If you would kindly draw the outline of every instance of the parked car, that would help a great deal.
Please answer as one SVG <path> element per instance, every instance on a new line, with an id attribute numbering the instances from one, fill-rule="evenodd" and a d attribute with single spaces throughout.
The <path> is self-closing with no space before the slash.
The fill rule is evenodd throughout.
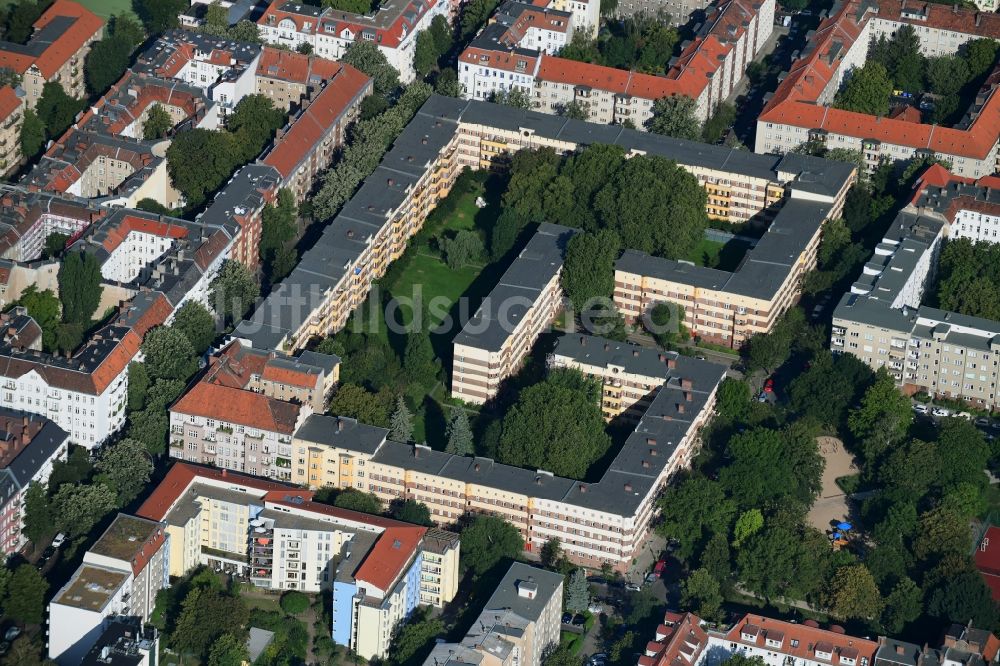
<path id="1" fill-rule="evenodd" d="M 605 612 L 604 606 L 598 603 L 592 602 L 588 608 L 588 612 L 589 612 L 595 615 Z"/>
<path id="2" fill-rule="evenodd" d="M 913 410 L 917 413 L 921 414 L 925 414 L 929 412 L 928 406 L 921 403 L 914 403 L 913 406 Z"/>
<path id="3" fill-rule="evenodd" d="M 975 420 L 975 424 L 980 427 L 989 427 L 990 423 L 989 419 L 985 417 L 980 417 Z"/>
<path id="4" fill-rule="evenodd" d="M 583 626 L 586 621 L 586 617 L 582 614 L 575 614 L 572 619 L 572 626 Z"/>
<path id="5" fill-rule="evenodd" d="M 644 582 L 648 584 L 654 583 L 659 579 L 659 575 L 655 573 L 651 572 L 645 577 Z"/>
<path id="6" fill-rule="evenodd" d="M 562 618 L 562 624 L 566 625 L 571 624 L 571 623 L 573 619 L 573 615 L 574 614 L 566 612 L 568 613 L 563 613 Z"/>
<path id="7" fill-rule="evenodd" d="M 973 415 L 971 413 L 967 412 L 960 412 L 955 415 L 957 418 L 961 418 L 970 421 L 973 419 Z"/>
<path id="8" fill-rule="evenodd" d="M 942 407 L 935 407 L 932 411 L 932 415 L 939 417 L 947 417 L 951 415 L 950 410 Z"/>
<path id="9" fill-rule="evenodd" d="M 667 565 L 667 561 L 665 557 L 661 557 L 655 564 L 653 569 L 653 573 L 658 577 L 662 576 L 666 569 Z"/>
<path id="10" fill-rule="evenodd" d="M 765 381 L 764 388 L 764 392 L 768 393 L 772 393 L 774 390 L 774 386 L 775 386 L 773 378 L 769 378 Z"/>
<path id="11" fill-rule="evenodd" d="M 605 666 L 607 663 L 608 657 L 606 653 L 596 653 L 589 658 L 587 662 L 588 666 Z"/>
<path id="12" fill-rule="evenodd" d="M 13 642 L 21 633 L 21 629 L 16 626 L 10 626 L 4 634 L 4 641 Z"/>
<path id="13" fill-rule="evenodd" d="M 630 591 L 637 592 L 641 590 L 640 586 L 636 584 L 632 583 L 628 583 L 625 585 L 625 589 Z"/>
<path id="14" fill-rule="evenodd" d="M 66 534 L 59 532 L 53 540 L 51 546 L 56 549 L 60 548 L 64 543 L 66 539 Z"/>

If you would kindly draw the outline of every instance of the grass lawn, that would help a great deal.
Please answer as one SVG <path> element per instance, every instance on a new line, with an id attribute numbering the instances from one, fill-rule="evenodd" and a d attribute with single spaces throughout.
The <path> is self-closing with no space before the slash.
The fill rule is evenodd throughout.
<path id="1" fill-rule="evenodd" d="M 76 0 L 97 15 L 105 19 L 111 15 L 129 14 L 135 16 L 132 6 L 131 0 Z"/>

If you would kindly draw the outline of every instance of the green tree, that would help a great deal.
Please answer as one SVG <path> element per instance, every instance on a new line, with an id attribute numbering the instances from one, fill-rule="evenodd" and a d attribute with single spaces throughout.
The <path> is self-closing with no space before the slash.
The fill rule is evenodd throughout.
<path id="1" fill-rule="evenodd" d="M 899 392 L 892 377 L 881 367 L 876 375 L 875 382 L 866 392 L 862 399 L 860 408 L 852 410 L 848 418 L 848 424 L 851 432 L 862 444 L 866 460 L 873 460 L 905 436 L 912 421 L 912 412 L 909 400 Z"/>
<path id="2" fill-rule="evenodd" d="M 146 393 L 150 384 L 150 380 L 144 364 L 133 361 L 128 365 L 128 392 L 127 409 L 131 412 L 139 411 L 144 407 L 145 403 Z"/>
<path id="3" fill-rule="evenodd" d="M 475 35 L 493 14 L 498 5 L 498 0 L 471 0 L 463 6 L 459 23 L 459 37 L 460 41 L 465 42 Z"/>
<path id="4" fill-rule="evenodd" d="M 958 554 L 967 552 L 971 544 L 971 535 L 966 518 L 944 506 L 939 506 L 921 515 L 919 525 L 918 532 L 913 540 L 913 552 L 920 560 L 933 560 L 942 558 L 950 554 Z"/>
<path id="5" fill-rule="evenodd" d="M 438 94 L 450 97 L 458 98 L 462 96 L 463 88 L 458 80 L 456 71 L 449 67 L 439 72 L 434 82 L 434 91 Z"/>
<path id="6" fill-rule="evenodd" d="M 742 513 L 737 520 L 734 527 L 734 536 L 733 545 L 737 547 L 750 536 L 758 532 L 764 525 L 764 517 L 759 509 L 753 508 Z"/>
<path id="7" fill-rule="evenodd" d="M 56 519 L 61 531 L 72 537 L 79 536 L 88 532 L 105 516 L 116 508 L 117 496 L 110 487 L 102 483 L 86 485 L 74 485 L 66 484 L 60 487 L 52 499 Z"/>
<path id="8" fill-rule="evenodd" d="M 149 482 L 153 465 L 144 443 L 130 438 L 124 438 L 112 444 L 108 444 L 103 447 L 95 468 L 100 474 L 100 479 L 116 492 L 119 507 L 123 507 L 133 500 Z"/>
<path id="9" fill-rule="evenodd" d="M 437 68 L 437 63 L 439 55 L 436 42 L 435 37 L 430 30 L 424 30 L 417 35 L 416 44 L 413 57 L 413 65 L 414 69 L 419 76 L 426 77 Z"/>
<path id="10" fill-rule="evenodd" d="M 190 341 L 183 331 L 174 327 L 160 326 L 151 330 L 147 333 L 141 348 L 145 361 L 145 367 L 149 377 L 155 380 L 164 379 L 185 380 L 197 370 L 197 363 L 195 359 L 195 351 Z"/>
<path id="11" fill-rule="evenodd" d="M 7 587 L 7 594 L 3 604 L 4 614 L 17 622 L 28 625 L 38 625 L 43 622 L 45 610 L 45 594 L 49 586 L 40 572 L 28 563 L 19 566 L 10 577 Z"/>
<path id="12" fill-rule="evenodd" d="M 503 425 L 498 454 L 502 462 L 516 466 L 546 469 L 557 475 L 583 479 L 588 468 L 610 448 L 610 439 L 604 429 L 603 416 L 598 402 L 590 389 L 574 389 L 560 383 L 560 377 L 565 371 L 552 372 L 546 380 L 523 390 L 518 400 L 503 419 Z"/>
<path id="13" fill-rule="evenodd" d="M 54 532 L 53 526 L 55 521 L 55 517 L 46 490 L 45 486 L 36 482 L 31 484 L 25 494 L 23 517 L 24 526 L 22 532 L 33 544 L 38 545 Z"/>
<path id="14" fill-rule="evenodd" d="M 906 625 L 920 617 L 923 611 L 923 592 L 911 578 L 905 577 L 898 581 L 886 598 L 882 618 L 882 624 L 891 634 L 897 634 L 903 630 Z"/>
<path id="15" fill-rule="evenodd" d="M 200 303 L 189 299 L 176 312 L 171 327 L 181 331 L 189 340 L 193 348 L 194 353 L 199 356 L 207 350 L 216 337 L 217 332 L 215 320 L 211 313 Z"/>
<path id="16" fill-rule="evenodd" d="M 228 259 L 223 265 L 211 286 L 211 302 L 216 313 L 222 316 L 225 321 L 231 323 L 244 316 L 254 303 L 260 292 L 258 284 L 248 269 L 241 263 Z"/>
<path id="17" fill-rule="evenodd" d="M 682 589 L 681 602 L 684 607 L 692 608 L 701 617 L 705 619 L 718 619 L 723 599 L 718 582 L 706 568 L 700 568 L 693 571 L 682 583 Z"/>
<path id="18" fill-rule="evenodd" d="M 925 67 L 925 59 L 920 50 L 920 40 L 913 26 L 904 23 L 889 40 L 884 36 L 872 45 L 869 52 L 868 61 L 880 64 L 886 69 L 888 77 L 896 88 L 915 93 L 923 90 L 924 86 L 923 82 Z"/>
<path id="19" fill-rule="evenodd" d="M 228 29 L 227 36 L 230 40 L 252 43 L 262 43 L 259 33 L 259 28 L 257 24 L 250 20 L 244 19 Z"/>
<path id="20" fill-rule="evenodd" d="M 947 577 L 941 586 L 931 592 L 928 598 L 927 611 L 930 616 L 946 621 L 965 623 L 971 622 L 976 626 L 982 627 L 993 626 L 997 619 L 997 608 L 991 597 L 989 589 L 978 572 L 970 569 Z"/>
<path id="21" fill-rule="evenodd" d="M 357 40 L 348 47 L 342 57 L 342 61 L 358 69 L 372 78 L 375 93 L 381 95 L 388 96 L 399 87 L 399 72 L 391 66 L 385 56 L 374 42 Z"/>
<path id="22" fill-rule="evenodd" d="M 609 230 L 602 230 L 595 233 L 579 233 L 572 237 L 567 244 L 565 260 L 560 280 L 567 296 L 577 311 L 582 311 L 591 299 L 600 297 L 611 299 L 614 287 L 614 265 L 619 253 L 620 243 L 616 233 Z"/>
<path id="23" fill-rule="evenodd" d="M 466 456 L 474 454 L 473 435 L 467 413 L 463 408 L 458 407 L 452 409 L 446 431 L 447 441 L 445 451 L 455 455 Z"/>
<path id="24" fill-rule="evenodd" d="M 175 629 L 170 635 L 171 647 L 182 653 L 196 656 L 200 659 L 207 657 L 212 647 L 221 637 L 229 635 L 241 643 L 245 642 L 248 632 L 249 612 L 244 601 L 217 588 L 194 588 L 184 599 Z"/>
<path id="25" fill-rule="evenodd" d="M 871 574 L 863 564 L 839 567 L 828 585 L 825 595 L 825 604 L 834 616 L 845 619 L 874 619 L 879 617 L 883 608 L 883 599 Z"/>
<path id="26" fill-rule="evenodd" d="M 779 596 L 801 599 L 818 592 L 825 579 L 825 563 L 830 551 L 828 540 L 821 532 L 798 525 L 783 524 L 775 519 L 759 532 L 748 538 L 738 551 L 736 558 L 739 579 L 743 585 L 769 599 Z"/>
<path id="27" fill-rule="evenodd" d="M 740 652 L 736 652 L 721 662 L 720 666 L 766 666 L 763 657 L 759 656 L 748 657 L 744 654 Z M 791 0 L 786 0 L 786 4 L 782 5 L 788 8 L 788 2 Z"/>
<path id="28" fill-rule="evenodd" d="M 209 651 L 208 658 L 208 666 L 242 666 L 250 661 L 246 643 L 232 634 L 224 634 L 214 641 Z"/>
<path id="29" fill-rule="evenodd" d="M 574 613 L 581 613 L 586 612 L 589 607 L 591 601 L 589 584 L 587 578 L 585 570 L 581 568 L 575 568 L 566 583 L 566 590 L 564 607 L 566 611 Z"/>
<path id="30" fill-rule="evenodd" d="M 705 123 L 703 129 L 703 139 L 708 143 L 718 143 L 726 132 L 730 129 L 736 119 L 736 110 L 733 105 L 723 102 L 716 107 L 715 112 Z"/>
<path id="31" fill-rule="evenodd" d="M 407 407 L 405 401 L 402 396 L 398 396 L 395 408 L 390 420 L 390 436 L 393 440 L 405 443 L 409 442 L 412 438 L 413 432 L 413 415 Z"/>
<path id="32" fill-rule="evenodd" d="M 173 119 L 161 104 L 157 103 L 151 106 L 142 126 L 143 138 L 148 141 L 156 140 L 165 138 L 174 125 Z"/>
<path id="33" fill-rule="evenodd" d="M 276 108 L 270 98 L 263 94 L 252 94 L 242 97 L 226 120 L 226 129 L 234 136 L 234 144 L 237 151 L 236 164 L 244 164 L 256 158 L 273 138 L 277 130 L 285 124 L 285 113 L 283 109 Z"/>
<path id="34" fill-rule="evenodd" d="M 368 0 L 323 0 L 323 6 L 327 6 L 334 9 L 359 14 L 366 14 L 370 12 L 372 8 L 372 3 Z"/>
<path id="35" fill-rule="evenodd" d="M 698 140 L 702 137 L 702 131 L 701 124 L 696 115 L 696 104 L 694 100 L 688 97 L 679 95 L 672 95 L 655 100 L 653 105 L 651 118 L 647 124 L 649 131 L 659 134 L 683 139 Z"/>
<path id="36" fill-rule="evenodd" d="M 542 666 L 580 666 L 581 662 L 581 658 L 578 654 L 574 653 L 572 649 L 566 645 L 560 645 L 555 649 L 544 656 L 542 662 Z"/>
<path id="37" fill-rule="evenodd" d="M 964 482 L 971 483 L 980 488 L 988 481 L 983 473 L 990 456 L 990 450 L 982 432 L 970 422 L 963 419 L 955 418 L 942 420 L 937 439 L 937 454 L 941 462 L 938 470 L 937 483 L 944 488 L 950 488 Z"/>
<path id="38" fill-rule="evenodd" d="M 46 237 L 43 255 L 47 258 L 59 257 L 65 249 L 70 236 L 66 234 L 58 232 L 52 232 Z"/>
<path id="39" fill-rule="evenodd" d="M 422 386 L 429 386 L 437 376 L 437 365 L 434 360 L 434 353 L 429 334 L 424 326 L 417 330 L 412 331 L 408 334 L 403 356 L 403 369 L 409 382 Z"/>
<path id="40" fill-rule="evenodd" d="M 688 561 L 697 551 L 710 534 L 728 534 L 736 510 L 733 502 L 727 499 L 721 485 L 702 477 L 693 477 L 685 480 L 676 485 L 668 487 L 658 503 L 664 519 L 657 529 L 662 535 L 679 540 L 677 556 Z"/>
<path id="41" fill-rule="evenodd" d="M 334 500 L 334 506 L 345 509 L 371 514 L 381 514 L 383 511 L 383 506 L 381 500 L 373 494 L 364 492 L 350 488 L 348 488 L 338 494 Z"/>
<path id="42" fill-rule="evenodd" d="M 133 7 L 149 33 L 158 34 L 168 29 L 179 27 L 178 17 L 188 6 L 185 0 L 133 0 Z"/>
<path id="43" fill-rule="evenodd" d="M 23 117 L 19 140 L 22 153 L 26 159 L 31 159 L 41 152 L 44 147 L 46 140 L 46 131 L 45 124 L 39 117 L 33 109 L 24 109 Z"/>
<path id="44" fill-rule="evenodd" d="M 33 31 L 33 25 L 41 15 L 47 4 L 36 0 L 20 0 L 8 8 L 5 19 L 4 32 L 4 38 L 8 41 L 20 44 L 26 44 Z"/>
<path id="45" fill-rule="evenodd" d="M 165 442 L 169 426 L 167 414 L 159 409 L 149 407 L 141 411 L 133 413 L 129 416 L 129 426 L 127 432 L 129 437 L 142 442 L 150 453 L 154 455 L 161 455 L 165 450 Z"/>
<path id="46" fill-rule="evenodd" d="M 392 642 L 393 648 L 389 663 L 393 666 L 414 666 L 421 664 L 434 643 L 434 639 L 440 636 L 445 630 L 444 622 L 438 618 L 431 619 L 426 610 L 419 610 L 405 623 L 398 630 Z"/>
<path id="47" fill-rule="evenodd" d="M 44 84 L 41 95 L 35 107 L 35 112 L 45 125 L 48 136 L 57 136 L 62 134 L 74 121 L 76 114 L 84 108 L 84 102 L 69 96 L 59 82 L 51 81 Z"/>
<path id="48" fill-rule="evenodd" d="M 389 427 L 389 405 L 381 396 L 355 384 L 344 384 L 339 387 L 335 396 L 331 401 L 329 410 L 332 414 L 351 417 L 362 423 L 384 427 Z"/>
<path id="49" fill-rule="evenodd" d="M 551 537 L 544 543 L 539 555 L 542 565 L 547 568 L 556 568 L 564 561 L 565 557 L 562 550 L 561 541 L 558 537 Z"/>
<path id="50" fill-rule="evenodd" d="M 28 313 L 36 322 L 42 330 L 42 346 L 47 351 L 53 351 L 56 347 L 56 336 L 60 320 L 60 302 L 51 290 L 38 291 L 35 285 L 29 285 L 18 300 L 16 304 L 27 309 Z"/>
<path id="51" fill-rule="evenodd" d="M 58 273 L 59 294 L 62 305 L 62 317 L 65 322 L 89 325 L 92 317 L 99 304 L 102 291 L 100 265 L 94 254 L 81 251 L 67 253 L 60 265 Z"/>
<path id="52" fill-rule="evenodd" d="M 290 615 L 299 615 L 305 612 L 310 607 L 310 601 L 309 597 L 301 592 L 291 590 L 283 593 L 280 599 L 280 605 L 283 611 Z"/>
<path id="53" fill-rule="evenodd" d="M 431 517 L 429 508 L 424 504 L 415 500 L 408 499 L 401 501 L 397 500 L 391 503 L 390 512 L 393 518 L 404 522 L 431 527 L 434 523 Z"/>
<path id="54" fill-rule="evenodd" d="M 135 207 L 139 210 L 155 213 L 161 215 L 172 215 L 173 211 L 154 199 L 146 197 L 137 201 Z"/>
<path id="55" fill-rule="evenodd" d="M 130 65 L 131 54 L 135 46 L 127 39 L 113 35 L 109 35 L 93 44 L 85 59 L 84 66 L 84 71 L 87 87 L 91 94 L 101 94 L 113 84 L 118 81 Z"/>
<path id="56" fill-rule="evenodd" d="M 223 31 L 227 30 L 229 26 L 228 15 L 228 10 L 222 6 L 219 0 L 214 0 L 207 8 L 205 16 L 205 25 L 211 28 Z"/>
<path id="57" fill-rule="evenodd" d="M 492 92 L 489 101 L 496 104 L 524 110 L 530 110 L 532 105 L 529 93 L 519 87 L 511 87 L 510 89 L 504 90 L 496 90 Z"/>
<path id="58" fill-rule="evenodd" d="M 965 60 L 954 54 L 934 57 L 927 59 L 927 79 L 931 92 L 938 95 L 945 96 L 956 95 L 969 78 L 969 67 Z"/>
<path id="59" fill-rule="evenodd" d="M 488 515 L 476 515 L 460 533 L 462 544 L 461 560 L 464 567 L 471 569 L 477 575 L 483 574 L 505 559 L 517 559 L 525 546 L 519 531 L 501 518 Z"/>
<path id="60" fill-rule="evenodd" d="M 168 173 L 173 185 L 182 192 L 189 206 L 196 207 L 201 205 L 210 193 L 214 192 L 229 179 L 238 163 L 241 152 L 232 133 L 228 132 L 195 128 L 175 134 L 166 152 Z"/>
<path id="61" fill-rule="evenodd" d="M 449 268 L 456 270 L 472 262 L 480 261 L 485 250 L 480 234 L 470 230 L 460 230 L 451 238 L 445 238 L 440 241 L 441 247 L 445 255 L 445 261 Z"/>
<path id="62" fill-rule="evenodd" d="M 589 107 L 581 102 L 575 100 L 565 105 L 560 109 L 560 115 L 570 119 L 585 121 L 589 119 Z"/>
<path id="63" fill-rule="evenodd" d="M 985 75 L 993 66 L 997 59 L 997 54 L 1000 47 L 1000 42 L 989 38 L 980 38 L 969 41 L 963 46 L 962 51 L 969 70 L 970 79 L 974 79 Z"/>
<path id="64" fill-rule="evenodd" d="M 853 70 L 846 84 L 836 97 L 835 104 L 838 108 L 870 115 L 884 116 L 888 114 L 889 108 L 889 98 L 892 92 L 893 83 L 884 65 L 877 61 L 869 60 L 862 68 Z"/>
<path id="65" fill-rule="evenodd" d="M 739 507 L 750 508 L 759 507 L 769 501 L 791 497 L 806 505 L 810 505 L 819 491 L 824 461 L 818 450 L 814 434 L 806 429 L 793 426 L 781 431 L 760 427 L 731 437 L 726 450 L 731 463 L 720 471 L 719 482 Z M 747 520 L 752 523 L 752 517 Z"/>

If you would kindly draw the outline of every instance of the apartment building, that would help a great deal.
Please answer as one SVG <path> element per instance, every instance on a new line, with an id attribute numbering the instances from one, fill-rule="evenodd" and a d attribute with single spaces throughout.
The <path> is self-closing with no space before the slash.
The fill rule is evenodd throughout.
<path id="1" fill-rule="evenodd" d="M 316 55 L 332 60 L 340 60 L 348 47 L 357 39 L 375 43 L 391 65 L 398 70 L 404 83 L 414 79 L 413 59 L 417 35 L 428 27 L 436 15 L 448 17 L 449 5 L 442 0 L 387 0 L 371 13 L 360 14 L 305 4 L 294 0 L 279 1 L 271 4 L 257 21 L 261 39 L 265 42 L 294 50 L 307 43 Z"/>
<path id="2" fill-rule="evenodd" d="M 540 666 L 545 655 L 559 644 L 560 636 L 564 576 L 515 561 L 510 567 L 466 635 L 457 643 L 437 643 L 424 663 L 424 666 L 457 666 L 461 664 L 517 664 L 521 666 Z"/>
<path id="3" fill-rule="evenodd" d="M 539 41 L 540 35 L 508 27 L 503 18 L 482 31 L 459 58 L 458 71 L 464 98 L 486 100 L 494 94 L 517 88 L 529 95 L 536 110 L 561 115 L 572 105 L 587 112 L 589 121 L 604 124 L 624 124 L 643 130 L 652 116 L 653 103 L 658 99 L 680 94 L 696 101 L 696 116 L 703 121 L 712 115 L 719 104 L 728 98 L 741 79 L 747 66 L 761 50 L 773 31 L 774 0 L 751 3 L 747 0 L 720 0 L 697 27 L 693 39 L 685 45 L 664 76 L 657 76 L 574 61 L 556 56 Z"/>
<path id="4" fill-rule="evenodd" d="M 1000 211 L 1000 206 L 988 184 L 994 179 L 973 183 L 965 179 L 955 179 L 941 169 L 931 168 L 919 179 L 914 198 L 898 215 L 857 280 L 835 308 L 831 333 L 831 349 L 837 353 L 851 353 L 874 369 L 884 368 L 906 392 L 925 391 L 936 396 L 965 400 L 982 409 L 991 409 L 997 404 L 996 375 L 993 359 L 1000 351 L 994 340 L 1000 329 L 1000 323 L 920 305 L 937 265 L 939 252 L 946 236 L 969 238 L 981 242 L 996 242 L 991 228 Z"/>
<path id="5" fill-rule="evenodd" d="M 167 30 L 144 51 L 139 54 L 131 68 L 132 72 L 180 81 L 203 91 L 213 106 L 209 114 L 210 118 L 202 126 L 208 129 L 216 128 L 243 97 L 256 92 L 256 74 L 263 47 L 258 44 L 234 41 L 207 34 L 180 30 Z"/>
<path id="6" fill-rule="evenodd" d="M 457 590 L 459 543 L 457 535 L 313 502 L 312 493 L 295 487 L 216 469 L 177 462 L 137 514 L 163 523 L 169 538 L 171 575 L 180 575 L 201 563 L 219 567 L 264 589 L 318 592 L 332 595 L 333 620 L 330 633 L 334 641 L 350 648 L 366 659 L 385 656 L 393 630 L 419 604 L 443 605 L 453 598 Z"/>
<path id="7" fill-rule="evenodd" d="M 291 435 L 313 411 L 322 413 L 339 375 L 339 357 L 306 351 L 293 359 L 279 352 L 255 350 L 235 339 L 211 358 L 205 371 L 198 380 L 170 409 L 170 457 L 282 480 L 293 479 Z"/>
<path id="8" fill-rule="evenodd" d="M 671 611 L 665 611 L 664 620 L 656 629 L 653 639 L 649 641 L 637 661 L 637 666 L 696 666 L 709 643 L 709 636 L 702 619 L 692 613 L 678 613 Z"/>
<path id="9" fill-rule="evenodd" d="M 372 79 L 350 65 L 341 64 L 329 79 L 320 82 L 308 96 L 302 99 L 300 110 L 277 135 L 273 144 L 260 158 L 260 162 L 277 170 L 282 175 L 281 185 L 295 193 L 296 201 L 301 203 L 312 188 L 315 178 L 330 165 L 338 149 L 344 142 L 347 127 L 359 116 L 361 101 L 373 91 Z"/>
<path id="10" fill-rule="evenodd" d="M 105 213 L 83 202 L 61 197 L 50 193 L 34 192 L 22 187 L 3 185 L 0 189 L 0 254 L 4 259 L 20 262 L 35 261 L 41 257 L 45 241 L 51 233 L 61 233 L 71 237 L 77 235 Z"/>
<path id="11" fill-rule="evenodd" d="M 951 163 L 956 174 L 974 179 L 993 174 L 997 169 L 1000 129 L 1000 69 L 989 77 L 960 126 L 946 127 L 921 123 L 912 113 L 885 118 L 830 107 L 847 74 L 864 64 L 871 43 L 883 36 L 890 37 L 903 25 L 913 25 L 925 56 L 954 54 L 969 40 L 982 37 L 1000 39 L 1000 16 L 951 6 L 893 0 L 880 1 L 877 5 L 855 0 L 836 3 L 811 39 L 801 58 L 794 63 L 757 120 L 755 152 L 787 152 L 807 141 L 819 141 L 828 147 L 861 151 L 868 169 L 873 170 L 884 160 L 899 161 L 921 156 L 935 156 Z"/>
<path id="12" fill-rule="evenodd" d="M 953 175 L 940 164 L 934 164 L 923 173 L 915 186 L 915 193 L 910 203 L 919 212 L 933 213 L 942 217 L 947 221 L 946 233 L 949 239 L 968 239 L 973 242 L 1000 243 L 1000 177 L 989 176 L 974 180 Z"/>
<path id="13" fill-rule="evenodd" d="M 995 661 L 1000 643 L 997 637 L 988 630 L 976 629 L 971 621 L 966 625 L 954 624 L 945 630 L 942 642 L 938 648 L 931 648 L 926 642 L 921 646 L 896 639 L 880 636 L 874 662 L 876 666 L 911 666 L 922 664 L 949 666 L 964 664 L 971 666 L 985 666 Z"/>
<path id="14" fill-rule="evenodd" d="M 520 530 L 529 552 L 538 552 L 549 538 L 560 537 L 565 554 L 574 562 L 597 569 L 606 563 L 625 572 L 643 542 L 655 511 L 655 500 L 671 476 L 686 465 L 699 446 L 699 432 L 711 413 L 717 385 L 723 379 L 724 367 L 670 353 L 660 389 L 599 482 L 589 483 L 558 477 L 544 470 L 528 470 L 501 464 L 487 458 L 455 456 L 420 445 L 406 445 L 386 439 L 387 430 L 359 425 L 349 419 L 313 415 L 296 433 L 293 442 L 294 456 L 309 472 L 309 486 L 316 486 L 313 475 L 324 485 L 365 490 L 385 501 L 412 499 L 426 504 L 435 523 L 449 525 L 470 511 L 500 516 Z M 595 337 L 594 347 L 605 341 Z"/>
<path id="15" fill-rule="evenodd" d="M 550 368 L 568 368 L 576 370 L 599 381 L 601 385 L 602 410 L 605 420 L 610 421 L 622 417 L 634 422 L 645 414 L 660 387 L 669 376 L 669 371 L 676 368 L 676 358 L 653 348 L 648 348 L 625 342 L 617 342 L 594 336 L 568 334 L 559 337 L 548 363 Z"/>
<path id="16" fill-rule="evenodd" d="M 84 61 L 93 43 L 101 39 L 104 27 L 102 20 L 80 4 L 69 0 L 55 0 L 33 25 L 33 31 L 26 44 L 0 41 L 0 67 L 9 69 L 22 77 L 21 85 L 26 93 L 25 102 L 28 108 L 34 108 L 42 94 L 43 87 L 48 82 L 58 82 L 69 96 L 80 99 L 87 97 L 84 82 Z"/>
<path id="17" fill-rule="evenodd" d="M 25 97 L 23 89 L 4 85 L 0 90 L 0 175 L 5 176 L 15 170 L 20 164 L 22 157 L 20 139 L 21 128 L 23 124 L 23 116 Z"/>
<path id="18" fill-rule="evenodd" d="M 697 177 L 709 194 L 706 211 L 712 218 L 741 223 L 759 215 L 766 220 L 775 204 L 796 190 L 795 198 L 831 201 L 829 215 L 838 215 L 854 172 L 852 166 L 803 155 L 765 156 L 608 126 L 603 126 L 483 102 L 458 100 L 435 95 L 428 100 L 383 158 L 379 166 L 329 224 L 315 246 L 249 317 L 236 326 L 236 335 L 255 347 L 289 352 L 304 348 L 313 337 L 329 335 L 343 328 L 353 310 L 365 300 L 373 280 L 382 276 L 388 265 L 402 254 L 407 240 L 420 228 L 427 215 L 448 192 L 463 167 L 482 170 L 519 149 L 549 147 L 560 153 L 570 153 L 582 145 L 602 143 L 620 145 L 630 154 L 659 154 L 674 160 Z"/>
<path id="19" fill-rule="evenodd" d="M 5 557 L 19 551 L 28 540 L 23 536 L 24 500 L 28 487 L 32 484 L 46 484 L 55 461 L 66 460 L 68 445 L 67 433 L 50 421 L 36 414 L 24 413 L 0 408 L 0 550 Z M 8 320 L 1 322 L 6 325 L 15 324 L 8 315 L 4 315 Z M 33 325 L 33 321 L 25 317 Z"/>
<path id="20" fill-rule="evenodd" d="M 324 58 L 265 46 L 257 65 L 256 78 L 256 92 L 267 96 L 276 107 L 291 111 L 316 88 L 342 70 L 343 64 Z"/>
<path id="21" fill-rule="evenodd" d="M 198 221 L 227 221 L 229 226 L 239 230 L 230 251 L 230 258 L 256 271 L 260 263 L 260 245 L 264 209 L 277 201 L 282 178 L 277 169 L 266 164 L 254 163 L 241 167 L 219 191 L 205 211 L 198 216 Z"/>
<path id="22" fill-rule="evenodd" d="M 453 341 L 452 377 L 451 396 L 469 402 L 481 405 L 495 397 L 502 382 L 517 372 L 540 334 L 546 330 L 561 309 L 563 296 L 560 279 L 567 244 L 577 230 L 544 222 Z"/>
<path id="23" fill-rule="evenodd" d="M 143 140 L 145 126 L 151 109 L 157 105 L 168 114 L 173 122 L 173 127 L 204 127 L 211 130 L 218 126 L 218 118 L 214 116 L 211 101 L 202 88 L 174 80 L 162 78 L 145 73 L 129 70 L 95 104 L 86 109 L 75 124 L 77 128 L 93 133 L 137 140 Z"/>
<path id="24" fill-rule="evenodd" d="M 155 605 L 157 591 L 169 586 L 170 550 L 163 522 L 119 513 L 106 531 L 84 555 L 82 563 L 68 582 L 55 595 L 49 603 L 48 632 L 48 656 L 59 664 L 72 665 L 80 664 L 93 645 L 102 635 L 108 621 L 119 616 L 134 616 L 144 622 L 148 621 Z"/>
<path id="25" fill-rule="evenodd" d="M 711 4 L 710 0 L 622 0 L 615 10 L 615 15 L 625 17 L 642 14 L 653 16 L 659 16 L 668 15 L 671 23 L 677 26 L 684 26 L 696 13 L 705 11 Z"/>
<path id="26" fill-rule="evenodd" d="M 734 272 L 697 266 L 688 262 L 658 258 L 633 250 L 626 250 L 616 263 L 614 301 L 628 323 L 641 320 L 656 303 L 670 303 L 683 311 L 682 323 L 691 336 L 736 349 L 740 347 L 754 334 L 769 332 L 780 317 L 798 299 L 802 277 L 814 268 L 824 222 L 836 216 L 836 202 L 853 179 L 850 168 L 842 168 L 842 182 L 831 182 L 831 190 L 837 192 L 823 201 L 800 197 L 795 183 L 790 185 L 790 197 L 784 201 L 764 235 L 746 255 Z"/>
<path id="27" fill-rule="evenodd" d="M 155 666 L 159 652 L 159 637 L 155 628 L 150 625 L 144 626 L 134 618 L 117 617 L 110 620 L 107 626 L 81 662 L 81 666 Z"/>

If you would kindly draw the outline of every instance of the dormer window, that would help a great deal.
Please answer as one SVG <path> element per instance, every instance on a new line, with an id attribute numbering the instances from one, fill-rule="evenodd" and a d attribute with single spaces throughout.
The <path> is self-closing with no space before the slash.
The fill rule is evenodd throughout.
<path id="1" fill-rule="evenodd" d="M 782 644 L 782 639 L 778 638 L 767 637 L 765 642 L 768 647 L 777 648 L 781 648 Z"/>

